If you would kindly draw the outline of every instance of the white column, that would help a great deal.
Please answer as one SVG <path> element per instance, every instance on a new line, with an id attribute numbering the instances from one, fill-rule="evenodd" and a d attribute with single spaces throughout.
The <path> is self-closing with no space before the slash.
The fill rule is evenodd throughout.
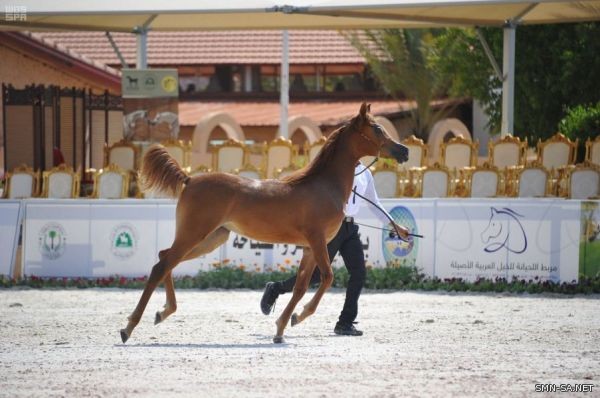
<path id="1" fill-rule="evenodd" d="M 288 125 L 288 116 L 289 94 L 289 34 L 287 30 L 282 30 L 282 57 L 281 66 L 280 89 L 280 122 L 279 135 L 285 138 L 289 138 Z"/>
<path id="2" fill-rule="evenodd" d="M 147 39 L 148 29 L 142 28 L 136 35 L 137 39 L 136 64 L 137 69 L 147 69 Z"/>
<path id="3" fill-rule="evenodd" d="M 317 65 L 316 68 L 316 91 L 319 92 L 321 91 L 321 67 L 322 69 L 321 65 Z"/>
<path id="4" fill-rule="evenodd" d="M 252 67 L 251 65 L 248 65 L 244 66 L 244 91 L 247 92 L 251 92 L 252 90 Z"/>
<path id="5" fill-rule="evenodd" d="M 514 100 L 515 64 L 516 26 L 510 25 L 504 28 L 503 47 L 503 72 L 504 78 L 502 90 L 502 108 L 501 131 L 501 136 L 513 135 L 514 121 Z"/>

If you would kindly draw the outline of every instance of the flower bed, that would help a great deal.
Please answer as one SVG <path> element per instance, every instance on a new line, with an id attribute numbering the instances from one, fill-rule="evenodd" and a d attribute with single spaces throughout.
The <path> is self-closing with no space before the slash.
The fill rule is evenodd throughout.
<path id="1" fill-rule="evenodd" d="M 500 278 L 493 280 L 478 280 L 474 282 L 467 282 L 460 279 L 445 279 L 429 278 L 410 267 L 371 268 L 367 270 L 365 288 L 372 289 L 447 291 L 537 293 L 548 292 L 569 294 L 582 293 L 586 294 L 600 293 L 600 275 L 593 278 L 581 277 L 578 283 L 557 283 L 535 280 L 508 280 Z M 224 266 L 210 271 L 200 271 L 196 277 L 175 277 L 175 288 L 206 289 L 212 288 L 231 289 L 263 289 L 267 281 L 275 281 L 287 279 L 295 273 L 296 269 L 275 271 L 266 273 L 248 271 L 244 269 Z M 21 279 L 15 279 L 0 275 L 0 287 L 65 288 L 101 288 L 105 287 L 133 289 L 142 289 L 146 281 L 146 277 L 136 278 L 128 278 L 120 276 L 114 276 L 106 278 L 42 278 L 31 275 Z M 346 287 L 349 275 L 345 268 L 334 269 L 334 278 L 333 287 L 341 288 Z"/>

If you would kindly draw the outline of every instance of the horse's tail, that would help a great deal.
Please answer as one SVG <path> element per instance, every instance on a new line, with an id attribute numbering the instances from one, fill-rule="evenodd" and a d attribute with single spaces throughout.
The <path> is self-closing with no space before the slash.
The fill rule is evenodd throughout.
<path id="1" fill-rule="evenodd" d="M 163 145 L 153 145 L 147 152 L 144 157 L 140 175 L 140 183 L 142 191 L 151 190 L 158 191 L 166 193 L 173 197 L 178 197 L 182 190 L 184 185 L 188 183 L 190 178 L 177 162 L 167 151 Z"/>

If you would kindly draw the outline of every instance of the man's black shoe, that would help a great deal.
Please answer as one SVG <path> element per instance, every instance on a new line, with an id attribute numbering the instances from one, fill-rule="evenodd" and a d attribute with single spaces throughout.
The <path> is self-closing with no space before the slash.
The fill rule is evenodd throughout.
<path id="1" fill-rule="evenodd" d="M 362 336 L 363 332 L 359 330 L 356 329 L 352 323 L 342 323 L 338 322 L 335 327 L 334 329 L 334 333 L 338 335 L 353 336 Z"/>
<path id="2" fill-rule="evenodd" d="M 272 311 L 272 309 L 279 295 L 278 291 L 277 291 L 275 282 L 267 282 L 260 304 L 261 310 L 264 315 L 269 315 Z"/>

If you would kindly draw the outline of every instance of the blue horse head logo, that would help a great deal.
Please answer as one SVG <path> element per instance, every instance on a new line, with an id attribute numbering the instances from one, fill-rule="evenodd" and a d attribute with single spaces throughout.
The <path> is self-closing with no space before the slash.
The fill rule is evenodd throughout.
<path id="1" fill-rule="evenodd" d="M 484 251 L 490 253 L 496 252 L 504 248 L 513 253 L 519 254 L 524 252 L 527 248 L 527 237 L 519 219 L 524 216 L 508 208 L 497 209 L 491 206 L 491 214 L 489 223 L 481 235 L 482 242 L 486 244 Z"/>

